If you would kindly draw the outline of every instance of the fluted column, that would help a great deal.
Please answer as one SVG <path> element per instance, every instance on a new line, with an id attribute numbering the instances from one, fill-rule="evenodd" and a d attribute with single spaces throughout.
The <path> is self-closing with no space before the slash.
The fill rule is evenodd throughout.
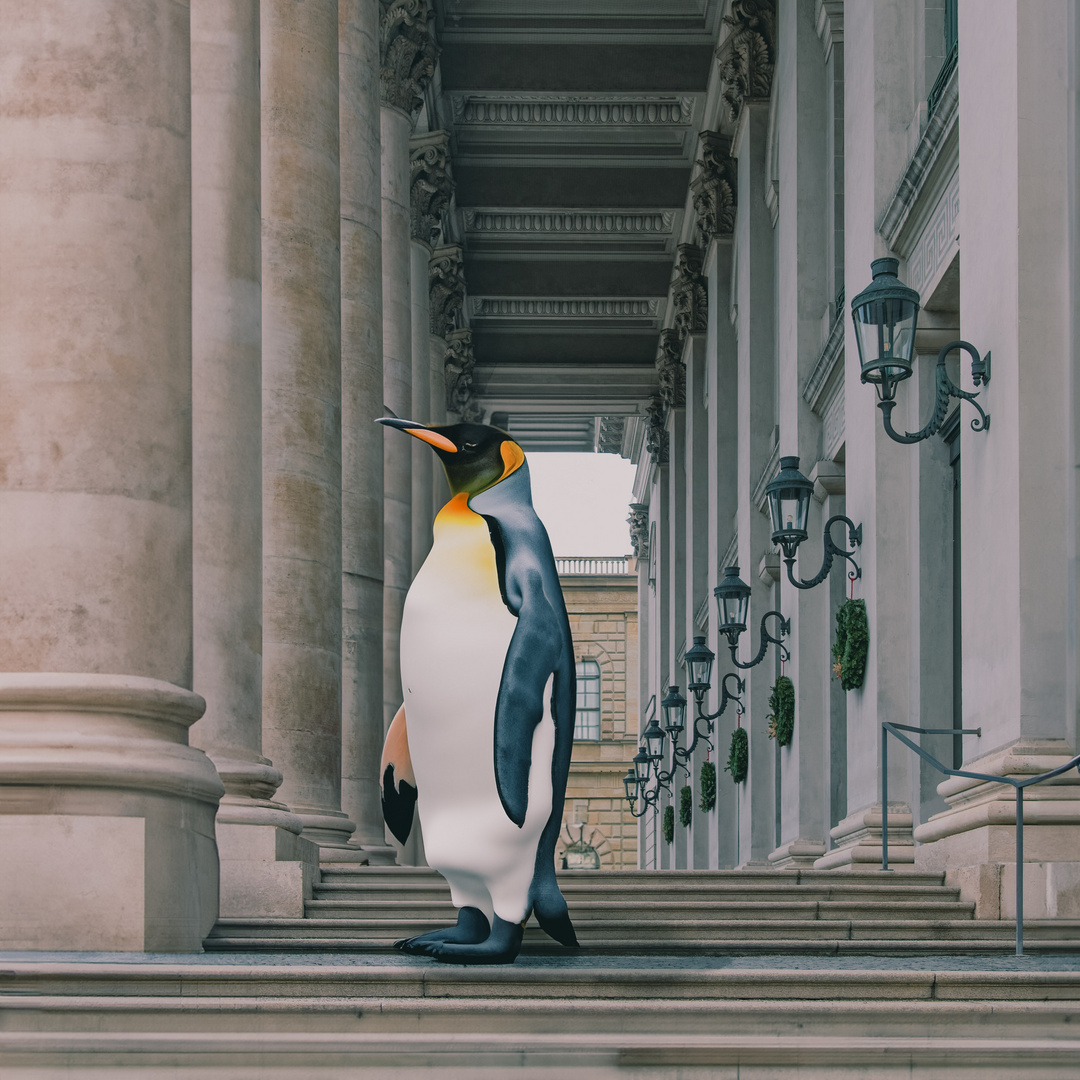
<path id="1" fill-rule="evenodd" d="M 0 141 L 4 178 L 0 221 L 0 789 L 0 946 L 27 949 L 198 950 L 218 911 L 214 817 L 222 787 L 207 756 L 188 746 L 188 730 L 205 708 L 192 691 L 190 68 L 188 9 L 167 0 L 45 0 L 5 6 L 0 44 Z"/>
<path id="2" fill-rule="evenodd" d="M 264 748 L 284 774 L 281 796 L 303 820 L 304 835 L 322 845 L 343 845 L 356 827 L 341 810 L 341 350 L 338 107 L 338 16 L 336 0 L 312 0 L 300 6 L 289 0 L 263 0 L 261 9 L 263 274 Z"/>
<path id="3" fill-rule="evenodd" d="M 380 765 L 383 736 L 382 673 L 383 547 L 383 434 L 374 420 L 383 414 L 381 202 L 380 193 L 379 11 L 371 0 L 339 0 L 342 364 L 342 576 L 343 653 L 342 704 L 342 807 L 358 825 L 352 842 L 370 863 L 395 861 L 394 849 L 386 843 L 380 800 Z"/>

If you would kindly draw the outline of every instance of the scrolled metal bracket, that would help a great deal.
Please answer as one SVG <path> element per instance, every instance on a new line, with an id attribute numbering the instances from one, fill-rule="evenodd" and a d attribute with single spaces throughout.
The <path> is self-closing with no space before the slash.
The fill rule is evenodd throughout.
<path id="1" fill-rule="evenodd" d="M 839 556 L 849 561 L 854 569 L 848 573 L 849 580 L 858 580 L 861 576 L 861 568 L 855 563 L 854 556 L 844 548 L 836 545 L 832 538 L 831 529 L 835 522 L 842 522 L 847 526 L 849 546 L 853 549 L 862 543 L 862 525 L 856 526 L 851 520 L 843 515 L 835 515 L 826 522 L 824 533 L 824 553 L 822 566 L 817 575 L 808 580 L 797 580 L 794 575 L 795 556 L 784 558 L 787 569 L 788 580 L 797 589 L 810 589 L 824 581 L 830 572 L 835 558 Z"/>
<path id="2" fill-rule="evenodd" d="M 759 649 L 754 659 L 746 663 L 739 662 L 737 655 L 737 643 L 729 643 L 733 663 L 737 668 L 745 670 L 754 667 L 763 660 L 770 643 L 776 645 L 783 661 L 790 659 L 790 654 L 780 639 L 790 633 L 790 620 L 785 618 L 780 611 L 773 610 L 765 613 L 762 617 L 760 626 L 761 642 Z M 766 621 L 771 617 L 775 617 L 778 621 L 778 631 L 780 636 L 776 637 L 768 632 Z"/>

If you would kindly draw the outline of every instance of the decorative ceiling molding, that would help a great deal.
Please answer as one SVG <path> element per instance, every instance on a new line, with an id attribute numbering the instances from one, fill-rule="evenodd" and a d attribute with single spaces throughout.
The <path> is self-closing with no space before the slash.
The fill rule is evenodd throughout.
<path id="1" fill-rule="evenodd" d="M 459 125 L 570 126 L 580 127 L 617 126 L 685 125 L 691 123 L 696 99 L 691 95 L 516 93 L 450 93 L 449 97 L 455 123 Z"/>
<path id="2" fill-rule="evenodd" d="M 670 233 L 674 224 L 673 211 L 651 211 L 633 212 L 618 210 L 579 211 L 575 210 L 524 210 L 476 209 L 463 211 L 465 231 L 472 233 L 496 234 L 615 235 L 653 235 Z"/>
<path id="3" fill-rule="evenodd" d="M 469 298 L 471 315 L 475 318 L 554 318 L 561 319 L 658 318 L 662 315 L 661 301 L 657 299 L 606 298 L 602 297 L 584 298 L 496 297 L 474 296 Z"/>

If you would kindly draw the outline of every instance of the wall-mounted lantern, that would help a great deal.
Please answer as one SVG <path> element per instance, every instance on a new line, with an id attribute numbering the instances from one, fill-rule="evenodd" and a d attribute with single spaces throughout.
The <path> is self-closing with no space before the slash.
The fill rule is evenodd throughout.
<path id="1" fill-rule="evenodd" d="M 831 570 L 835 556 L 847 559 L 854 569 L 848 574 L 852 581 L 861 577 L 861 570 L 850 553 L 832 540 L 831 527 L 838 522 L 846 523 L 850 548 L 855 548 L 862 541 L 862 528 L 843 515 L 835 515 L 827 521 L 824 531 L 824 554 L 822 566 L 817 575 L 808 580 L 796 580 L 793 569 L 798 546 L 808 537 L 806 526 L 814 484 L 798 470 L 799 458 L 793 455 L 780 458 L 780 473 L 766 488 L 773 529 L 771 540 L 782 548 L 789 582 L 798 589 L 810 589 L 823 582 Z"/>
<path id="2" fill-rule="evenodd" d="M 972 356 L 972 379 L 976 387 L 990 382 L 990 353 L 982 359 L 974 346 L 964 340 L 955 340 L 945 345 L 938 354 L 935 410 L 926 425 L 917 432 L 900 434 L 891 425 L 897 385 L 911 376 L 920 298 L 918 292 L 902 284 L 897 277 L 899 262 L 896 258 L 881 258 L 871 261 L 872 281 L 851 303 L 863 383 L 873 383 L 877 392 L 885 431 L 895 442 L 916 443 L 937 434 L 945 419 L 951 397 L 970 401 L 980 414 L 970 422 L 973 431 L 988 431 L 990 417 L 976 401 L 978 394 L 964 391 L 951 382 L 945 367 L 946 356 L 955 349 L 966 351 Z"/>
<path id="3" fill-rule="evenodd" d="M 751 590 L 739 577 L 739 566 L 726 567 L 724 580 L 714 589 L 719 615 L 719 631 L 727 637 L 733 664 L 740 669 L 747 669 L 755 666 L 763 660 L 769 643 L 776 645 L 783 660 L 789 659 L 789 653 L 780 640 L 790 632 L 790 620 L 784 618 L 781 612 L 773 610 L 765 613 L 761 620 L 761 643 L 755 658 L 747 663 L 739 662 L 737 655 L 738 638 L 746 628 Z M 778 620 L 779 638 L 768 632 L 766 624 L 770 616 Z"/>

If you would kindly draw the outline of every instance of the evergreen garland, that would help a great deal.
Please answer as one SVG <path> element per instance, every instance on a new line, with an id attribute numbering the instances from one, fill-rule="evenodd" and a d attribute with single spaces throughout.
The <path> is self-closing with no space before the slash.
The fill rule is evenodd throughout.
<path id="1" fill-rule="evenodd" d="M 779 746 L 789 746 L 792 740 L 794 727 L 795 693 L 792 681 L 787 676 L 780 676 L 772 688 L 769 701 L 768 732 L 770 738 L 774 738 Z"/>
<path id="2" fill-rule="evenodd" d="M 662 834 L 666 843 L 672 843 L 674 835 L 674 810 L 673 806 L 669 805 L 665 807 L 662 822 Z"/>
<path id="3" fill-rule="evenodd" d="M 742 783 L 746 778 L 748 770 L 748 737 L 745 729 L 737 728 L 733 731 L 729 754 L 728 762 L 724 769 L 731 774 L 733 782 Z"/>
<path id="4" fill-rule="evenodd" d="M 837 635 L 832 649 L 833 665 L 833 675 L 839 679 L 844 690 L 856 689 L 863 685 L 869 642 L 868 622 L 865 601 L 861 599 L 852 599 L 845 602 L 837 612 Z"/>
<path id="5" fill-rule="evenodd" d="M 702 811 L 708 812 L 715 808 L 716 800 L 716 774 L 715 765 L 709 761 L 704 761 L 701 765 L 699 786 L 701 795 L 699 806 Z"/>
<path id="6" fill-rule="evenodd" d="M 687 785 L 682 787 L 680 794 L 680 822 L 683 827 L 689 827 L 692 820 L 692 812 L 693 806 L 692 791 L 691 786 Z"/>

